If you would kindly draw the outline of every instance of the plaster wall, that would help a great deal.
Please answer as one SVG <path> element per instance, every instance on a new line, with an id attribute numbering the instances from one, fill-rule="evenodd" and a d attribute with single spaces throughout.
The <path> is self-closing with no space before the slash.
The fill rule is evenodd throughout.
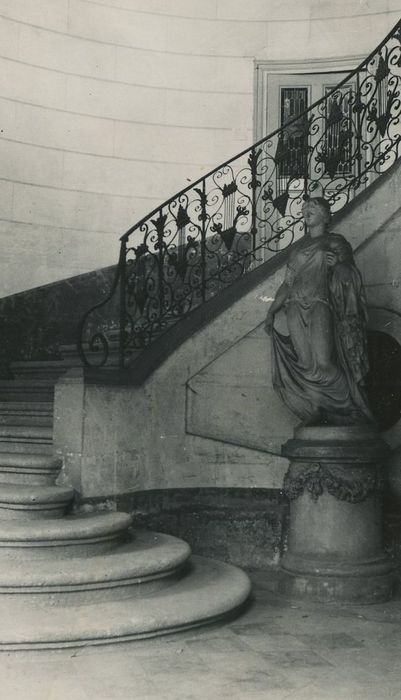
<path id="1" fill-rule="evenodd" d="M 275 489 L 280 487 L 285 461 L 273 454 L 186 433 L 186 382 L 216 358 L 231 348 L 259 324 L 265 313 L 265 303 L 260 296 L 272 296 L 283 275 L 282 270 L 270 278 L 261 286 L 235 303 L 232 307 L 182 345 L 141 387 L 115 387 L 85 384 L 82 377 L 69 375 L 61 379 L 56 388 L 54 434 L 56 450 L 64 462 L 63 480 L 71 484 L 85 497 L 116 494 L 134 490 L 187 487 L 268 485 Z M 72 411 L 82 425 L 80 441 L 72 434 L 69 417 Z M 270 429 L 279 431 L 281 425 L 274 423 Z"/>
<path id="2" fill-rule="evenodd" d="M 119 236 L 138 219 L 169 196 L 253 141 L 253 88 L 255 59 L 300 61 L 313 58 L 352 56 L 351 64 L 372 50 L 399 18 L 401 0 L 284 0 L 202 0 L 0 0 L 0 206 L 0 296 L 6 295 L 112 264 L 117 260 Z"/>
<path id="3" fill-rule="evenodd" d="M 56 387 L 55 425 L 55 444 L 64 461 L 63 479 L 71 484 L 85 497 L 117 494 L 135 490 L 214 486 L 280 488 L 287 463 L 279 454 L 281 444 L 292 435 L 294 420 L 272 391 L 268 340 L 261 327 L 267 309 L 283 277 L 284 269 L 279 269 L 179 347 L 151 376 L 142 387 L 109 387 L 84 384 L 82 375 L 67 376 Z M 372 327 L 393 334 L 401 344 L 400 236 L 401 213 L 398 194 L 401 186 L 401 163 L 397 163 L 369 192 L 369 196 L 363 196 L 333 228 L 352 242 L 359 266 L 366 280 L 369 304 L 373 307 Z M 400 469 L 401 424 L 397 425 L 386 435 L 395 449 L 391 478 L 398 485 Z M 71 431 L 71 409 L 79 430 Z"/>

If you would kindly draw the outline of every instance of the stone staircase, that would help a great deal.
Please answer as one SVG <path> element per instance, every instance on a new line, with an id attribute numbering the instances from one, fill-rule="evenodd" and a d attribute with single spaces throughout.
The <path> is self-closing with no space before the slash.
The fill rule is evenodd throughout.
<path id="1" fill-rule="evenodd" d="M 161 533 L 134 530 L 131 515 L 119 512 L 80 513 L 74 510 L 74 491 L 55 484 L 62 463 L 53 456 L 52 431 L 54 386 L 57 379 L 72 363 L 64 360 L 59 362 L 33 363 L 14 363 L 13 368 L 14 380 L 0 380 L 0 613 L 1 617 L 0 650 L 55 648 L 126 641 L 173 632 L 222 619 L 241 607 L 249 595 L 250 585 L 246 574 L 231 565 L 191 555 L 189 546 L 181 540 Z"/>

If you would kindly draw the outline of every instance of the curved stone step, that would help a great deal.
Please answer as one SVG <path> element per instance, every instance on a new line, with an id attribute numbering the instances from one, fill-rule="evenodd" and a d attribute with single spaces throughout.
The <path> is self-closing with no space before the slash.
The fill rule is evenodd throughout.
<path id="1" fill-rule="evenodd" d="M 2 452 L 0 449 L 0 484 L 47 485 L 53 484 L 61 468 L 62 464 L 61 460 L 53 457 L 51 454 L 35 453 L 14 451 L 16 452 Z"/>
<path id="2" fill-rule="evenodd" d="M 5 412 L 0 410 L 0 426 L 43 426 L 52 429 L 53 423 L 53 413 L 40 413 L 38 412 L 34 414 L 20 414 L 16 412 Z"/>
<path id="3" fill-rule="evenodd" d="M 137 595 L 146 596 L 166 585 L 171 585 L 171 581 L 179 576 L 191 553 L 189 545 L 180 539 L 164 534 L 146 531 L 139 531 L 126 543 L 117 548 L 114 552 L 87 558 L 75 557 L 64 559 L 18 561 L 0 569 L 0 601 L 4 601 L 6 595 L 14 605 L 17 599 L 24 604 L 27 600 L 31 604 L 35 597 L 37 602 L 44 605 L 64 605 L 90 603 L 97 601 L 116 600 Z"/>
<path id="4" fill-rule="evenodd" d="M 109 551 L 128 536 L 128 529 L 132 523 L 131 515 L 114 511 L 100 514 L 78 515 L 69 516 L 60 520 L 56 519 L 37 520 L 34 524 L 15 521 L 0 521 L 0 560 L 4 558 L 46 558 L 57 557 L 86 556 Z"/>
<path id="5" fill-rule="evenodd" d="M 0 402 L 10 401 L 35 402 L 40 401 L 49 402 L 53 400 L 54 392 L 54 380 L 48 379 L 13 379 L 9 380 L 0 380 Z"/>
<path id="6" fill-rule="evenodd" d="M 25 423 L 21 425 L 0 425 L 0 441 L 4 442 L 9 440 L 12 441 L 21 441 L 33 443 L 47 443 L 45 444 L 52 443 L 53 431 L 51 426 L 26 425 Z"/>
<path id="7" fill-rule="evenodd" d="M 45 415 L 53 413 L 53 402 L 37 401 L 0 401 L 0 414 L 7 414 L 30 415 L 43 414 Z"/>
<path id="8" fill-rule="evenodd" d="M 27 455 L 44 455 L 50 458 L 53 454 L 54 450 L 52 441 L 48 440 L 43 440 L 32 441 L 28 439 L 19 438 L 5 439 L 0 438 L 0 457 L 2 452 Z"/>
<path id="9" fill-rule="evenodd" d="M 18 379 L 48 379 L 57 380 L 68 368 L 68 364 L 63 360 L 43 360 L 39 361 L 29 360 L 27 361 L 20 361 L 14 362 L 10 365 L 13 376 Z"/>
<path id="10" fill-rule="evenodd" d="M 53 403 L 49 402 L 32 402 L 14 401 L 4 402 L 0 401 L 0 425 L 4 425 L 47 426 L 51 427 L 53 424 Z"/>
<path id="11" fill-rule="evenodd" d="M 0 519 L 35 520 L 39 518 L 58 518 L 64 516 L 74 497 L 74 490 L 66 487 L 31 485 L 19 485 L 7 483 L 5 484 L 0 484 Z"/>
<path id="12" fill-rule="evenodd" d="M 76 647 L 86 645 L 96 645 L 135 640 L 181 631 L 224 619 L 244 604 L 250 594 L 250 581 L 246 574 L 234 566 L 201 557 L 192 557 L 189 573 L 172 585 L 147 597 L 86 605 L 53 608 L 47 614 L 42 606 L 12 606 L 7 595 L 4 601 L 0 598 L 0 613 L 2 622 L 0 634 L 0 649 L 4 651 L 34 649 Z"/>

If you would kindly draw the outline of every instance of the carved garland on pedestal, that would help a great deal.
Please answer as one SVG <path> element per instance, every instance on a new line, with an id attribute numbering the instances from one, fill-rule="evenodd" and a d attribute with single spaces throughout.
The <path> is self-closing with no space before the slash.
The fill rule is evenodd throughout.
<path id="1" fill-rule="evenodd" d="M 287 472 L 284 479 L 283 492 L 290 500 L 295 500 L 307 489 L 315 503 L 325 490 L 339 500 L 351 503 L 358 503 L 363 501 L 373 493 L 382 492 L 384 487 L 384 480 L 377 466 L 373 472 L 359 479 L 347 479 L 342 476 L 344 469 L 335 465 L 323 465 L 319 463 L 292 463 Z"/>

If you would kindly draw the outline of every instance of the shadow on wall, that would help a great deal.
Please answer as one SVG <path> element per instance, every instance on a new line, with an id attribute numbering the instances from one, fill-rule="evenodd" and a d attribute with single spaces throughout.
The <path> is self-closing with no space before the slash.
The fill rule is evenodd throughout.
<path id="1" fill-rule="evenodd" d="M 384 332 L 370 330 L 368 334 L 368 344 L 370 371 L 367 378 L 367 387 L 369 399 L 375 417 L 381 430 L 386 430 L 394 426 L 401 419 L 401 346 L 394 337 Z"/>
<path id="2" fill-rule="evenodd" d="M 271 375 L 270 343 L 261 325 L 206 366 L 187 382 L 187 433 L 278 455 L 281 454 L 281 446 L 291 435 L 295 426 L 299 421 L 290 414 L 273 389 Z M 388 436 L 388 431 L 399 422 L 401 415 L 401 346 L 394 336 L 379 330 L 368 330 L 368 345 L 371 370 L 367 378 L 367 389 L 370 402 L 379 427 Z M 401 435 L 396 435 L 397 444 L 401 444 Z"/>
<path id="3" fill-rule="evenodd" d="M 144 491 L 117 497 L 117 508 L 132 513 L 134 520 L 134 525 L 157 530 L 180 537 L 189 543 L 194 553 L 206 556 L 210 556 L 248 568 L 267 568 L 277 563 L 284 546 L 288 515 L 288 501 L 279 489 L 243 488 L 187 488 Z"/>
<path id="4" fill-rule="evenodd" d="M 277 565 L 286 546 L 289 518 L 289 502 L 280 489 L 252 488 L 189 488 L 140 491 L 114 497 L 108 501 L 86 498 L 80 506 L 87 509 L 105 507 L 131 513 L 134 520 L 134 527 L 158 531 L 182 538 L 189 543 L 194 554 L 220 559 L 248 569 L 269 569 Z M 388 554 L 401 564 L 400 517 L 398 504 L 394 504 L 391 494 L 387 493 L 384 505 L 384 530 L 385 548 Z"/>
<path id="5" fill-rule="evenodd" d="M 85 311 L 92 305 L 97 303 L 108 294 L 115 274 L 115 266 L 77 276 L 0 299 L 0 331 L 2 339 L 0 361 L 1 376 L 7 379 L 10 375 L 8 367 L 10 361 L 27 360 L 60 360 L 60 346 L 77 343 L 77 327 Z M 108 307 L 108 318 L 113 319 L 118 317 L 117 298 Z"/>

